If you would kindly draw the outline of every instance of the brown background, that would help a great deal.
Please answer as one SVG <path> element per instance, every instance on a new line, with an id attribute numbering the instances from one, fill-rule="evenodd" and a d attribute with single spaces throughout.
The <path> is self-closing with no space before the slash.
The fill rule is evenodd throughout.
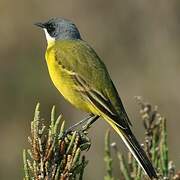
<path id="1" fill-rule="evenodd" d="M 52 84 L 49 77 L 44 57 L 46 42 L 44 34 L 32 24 L 35 22 L 48 19 L 56 16 L 69 18 L 75 22 L 81 31 L 82 37 L 92 45 L 108 67 L 113 80 L 122 98 L 128 113 L 132 120 L 134 127 L 134 131 L 140 141 L 143 139 L 143 131 L 138 112 L 138 107 L 133 97 L 137 95 L 141 95 L 152 103 L 159 105 L 159 110 L 168 120 L 168 139 L 170 155 L 170 159 L 173 159 L 178 168 L 180 168 L 180 120 L 179 116 L 180 112 L 180 85 L 179 81 L 180 75 L 180 1 L 176 0 L 113 0 L 109 1 L 99 0 L 42 0 L 22 0 L 14 1 L 0 0 L 0 101 L 0 136 L 1 140 L 0 149 L 0 180 L 22 179 L 22 149 L 27 146 L 27 137 L 29 133 L 30 121 L 33 117 L 33 113 L 36 102 L 40 101 L 43 117 L 49 118 L 50 109 L 54 103 L 58 112 L 63 112 L 64 118 L 68 120 L 68 125 L 72 124 L 82 118 L 85 115 L 71 106 L 62 98 Z M 86 171 L 85 176 L 86 180 L 91 179 L 98 180 L 103 178 L 104 174 L 103 149 L 104 147 L 104 135 L 105 131 L 108 127 L 103 121 L 99 121 L 90 131 L 90 135 L 93 143 L 88 155 L 90 162 Z M 114 165 L 115 173 L 118 174 L 118 167 L 117 161 Z M 113 140 L 119 141 L 118 136 L 113 134 Z M 123 150 L 125 145 L 118 144 Z"/>

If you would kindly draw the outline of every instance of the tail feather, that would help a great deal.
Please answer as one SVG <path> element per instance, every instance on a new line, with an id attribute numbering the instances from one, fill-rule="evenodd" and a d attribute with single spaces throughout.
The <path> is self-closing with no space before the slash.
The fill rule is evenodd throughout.
<path id="1" fill-rule="evenodd" d="M 140 144 L 138 142 L 134 135 L 131 132 L 131 134 L 126 137 L 127 136 L 123 136 L 126 138 L 122 139 L 127 142 L 125 143 L 130 145 L 128 147 L 133 154 L 136 159 L 139 163 L 140 165 L 146 173 L 151 179 L 156 178 L 157 178 L 157 177 L 154 167 L 153 167 L 151 162 L 147 156 L 145 152 L 142 148 Z"/>
<path id="2" fill-rule="evenodd" d="M 157 179 L 157 176 L 154 167 L 153 167 L 151 162 L 147 156 L 145 152 L 129 128 L 127 133 L 123 130 L 118 127 L 112 122 L 107 121 L 111 124 L 111 125 L 116 131 L 120 136 L 126 145 L 137 161 L 142 168 L 149 177 L 151 179 Z"/>

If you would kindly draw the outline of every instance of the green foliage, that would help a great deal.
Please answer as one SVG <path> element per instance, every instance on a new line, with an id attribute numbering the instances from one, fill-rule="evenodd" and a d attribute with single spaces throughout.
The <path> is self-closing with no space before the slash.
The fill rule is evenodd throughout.
<path id="1" fill-rule="evenodd" d="M 24 174 L 24 180 L 63 180 L 74 180 L 76 179 L 83 180 L 83 176 L 84 170 L 88 162 L 82 154 L 82 151 L 87 151 L 90 147 L 91 144 L 86 131 L 89 127 L 82 130 L 65 133 L 65 121 L 62 120 L 62 114 L 56 118 L 55 113 L 55 107 L 52 108 L 49 128 L 45 126 L 40 116 L 39 104 L 37 104 L 35 111 L 34 118 L 31 124 L 31 135 L 28 139 L 31 147 L 23 150 Z M 157 110 L 157 106 L 153 107 L 148 103 L 143 102 L 138 96 L 137 101 L 140 107 L 140 113 L 145 132 L 144 144 L 142 145 L 148 156 L 151 160 L 158 174 L 159 179 L 168 180 L 180 180 L 180 173 L 175 172 L 175 167 L 172 161 L 169 161 L 168 152 L 166 120 Z M 106 166 L 106 174 L 103 180 L 113 180 L 117 179 L 124 180 L 143 180 L 148 179 L 130 152 L 125 155 L 122 154 L 116 144 L 110 142 L 110 133 L 108 130 L 105 136 L 105 150 L 104 159 Z M 119 179 L 113 176 L 113 169 L 112 148 L 119 162 L 120 175 Z"/>
<path id="2" fill-rule="evenodd" d="M 168 180 L 180 180 L 180 176 L 179 173 L 175 174 L 175 167 L 172 161 L 169 161 L 168 153 L 167 134 L 166 124 L 166 120 L 162 115 L 158 113 L 156 105 L 154 108 L 148 103 L 143 102 L 141 98 L 137 97 L 138 104 L 140 105 L 140 112 L 142 121 L 145 131 L 145 138 L 143 146 L 148 156 L 151 160 L 158 173 L 159 179 Z M 142 170 L 135 160 L 130 152 L 129 151 L 126 158 L 125 158 L 117 147 L 115 142 L 110 144 L 109 136 L 109 132 L 107 133 L 108 137 L 105 138 L 105 151 L 106 152 L 106 148 L 111 146 L 115 151 L 117 158 L 119 161 L 120 166 L 121 178 L 119 179 L 128 180 L 140 180 L 147 179 L 147 178 Z M 108 155 L 105 153 L 106 160 L 108 158 L 111 162 L 111 168 L 110 170 L 107 168 L 107 175 L 109 171 L 111 172 L 111 179 L 116 179 L 112 177 L 112 161 L 111 155 L 110 148 L 108 150 Z M 107 167 L 109 162 L 105 161 Z M 108 178 L 105 175 L 105 180 Z"/>
<path id="3" fill-rule="evenodd" d="M 108 130 L 105 136 L 105 151 L 104 160 L 106 163 L 106 170 L 107 174 L 104 179 L 107 180 L 114 180 L 113 176 L 112 175 L 112 161 L 110 149 L 110 133 Z"/>
<path id="4" fill-rule="evenodd" d="M 90 145 L 90 141 L 86 135 L 86 132 L 81 131 L 77 132 L 76 131 L 67 133 L 64 132 L 64 126 L 65 122 L 61 120 L 63 119 L 61 115 L 57 118 L 55 118 L 55 107 L 52 108 L 50 124 L 48 128 L 43 124 L 43 120 L 40 117 L 39 103 L 37 105 L 35 111 L 34 119 L 31 123 L 31 137 L 28 138 L 31 148 L 23 151 L 24 171 L 24 180 L 45 180 L 43 179 L 52 180 L 63 180 L 67 179 L 72 180 L 76 179 L 83 180 L 83 175 L 84 169 L 88 162 L 85 158 L 86 157 L 81 155 L 81 152 L 89 149 Z"/>

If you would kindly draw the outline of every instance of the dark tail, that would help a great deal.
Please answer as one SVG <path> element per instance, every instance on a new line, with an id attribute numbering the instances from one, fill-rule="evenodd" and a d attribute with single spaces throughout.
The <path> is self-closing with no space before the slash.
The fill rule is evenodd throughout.
<path id="1" fill-rule="evenodd" d="M 150 179 L 154 179 L 155 177 L 157 180 L 157 177 L 154 167 L 153 167 L 151 162 L 147 156 L 145 152 L 142 148 L 141 145 L 140 145 L 135 137 L 131 131 L 130 133 L 127 134 L 129 135 L 124 135 L 125 138 L 127 143 L 129 144 L 129 148 L 132 153 L 141 166 L 149 177 Z"/>
<path id="2" fill-rule="evenodd" d="M 158 178 L 155 170 L 151 162 L 147 156 L 145 152 L 133 134 L 130 129 L 126 130 L 121 129 L 114 124 L 115 123 L 109 122 L 111 125 L 116 131 L 120 136 L 126 145 L 137 161 L 142 168 L 149 177 L 151 180 L 156 179 Z"/>

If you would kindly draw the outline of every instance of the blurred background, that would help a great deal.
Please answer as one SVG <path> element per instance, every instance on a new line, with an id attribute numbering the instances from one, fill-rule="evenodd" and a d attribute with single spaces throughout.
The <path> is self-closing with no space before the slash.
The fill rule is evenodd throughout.
<path id="1" fill-rule="evenodd" d="M 133 124 L 133 129 L 138 139 L 142 142 L 143 138 L 143 128 L 140 119 L 138 106 L 134 99 L 134 96 L 140 95 L 151 103 L 159 106 L 159 111 L 167 118 L 168 130 L 168 138 L 170 157 L 175 163 L 178 169 L 180 168 L 180 143 L 179 139 L 180 135 L 180 71 L 180 1 L 176 0 L 168 1 L 170 0 L 113 0 L 109 1 L 99 0 L 83 1 L 85 0 L 55 0 L 51 1 L 45 0 L 24 0 L 12 1 L 0 0 L 0 101 L 0 136 L 1 140 L 0 151 L 0 180 L 22 179 L 22 149 L 28 146 L 27 141 L 27 137 L 30 133 L 30 121 L 32 120 L 35 106 L 38 101 L 41 103 L 41 114 L 48 121 L 51 108 L 55 103 L 58 113 L 63 113 L 65 119 L 68 121 L 67 126 L 73 124 L 81 119 L 85 114 L 74 108 L 62 98 L 53 85 L 49 77 L 44 56 L 46 46 L 46 42 L 44 33 L 32 24 L 39 21 L 44 21 L 52 17 L 64 17 L 72 20 L 76 23 L 80 30 L 82 37 L 92 45 L 107 66 L 111 76 L 121 96 L 127 111 Z M 105 132 L 109 126 L 103 121 L 98 121 L 90 131 L 90 135 L 93 143 L 91 148 L 87 154 L 90 162 L 85 173 L 85 180 L 91 179 L 98 180 L 103 178 L 105 172 L 103 159 L 104 151 L 104 136 Z M 124 150 L 125 148 L 116 134 L 112 131 L 112 138 L 118 142 L 118 146 Z M 114 163 L 114 167 L 118 173 L 118 167 Z"/>

